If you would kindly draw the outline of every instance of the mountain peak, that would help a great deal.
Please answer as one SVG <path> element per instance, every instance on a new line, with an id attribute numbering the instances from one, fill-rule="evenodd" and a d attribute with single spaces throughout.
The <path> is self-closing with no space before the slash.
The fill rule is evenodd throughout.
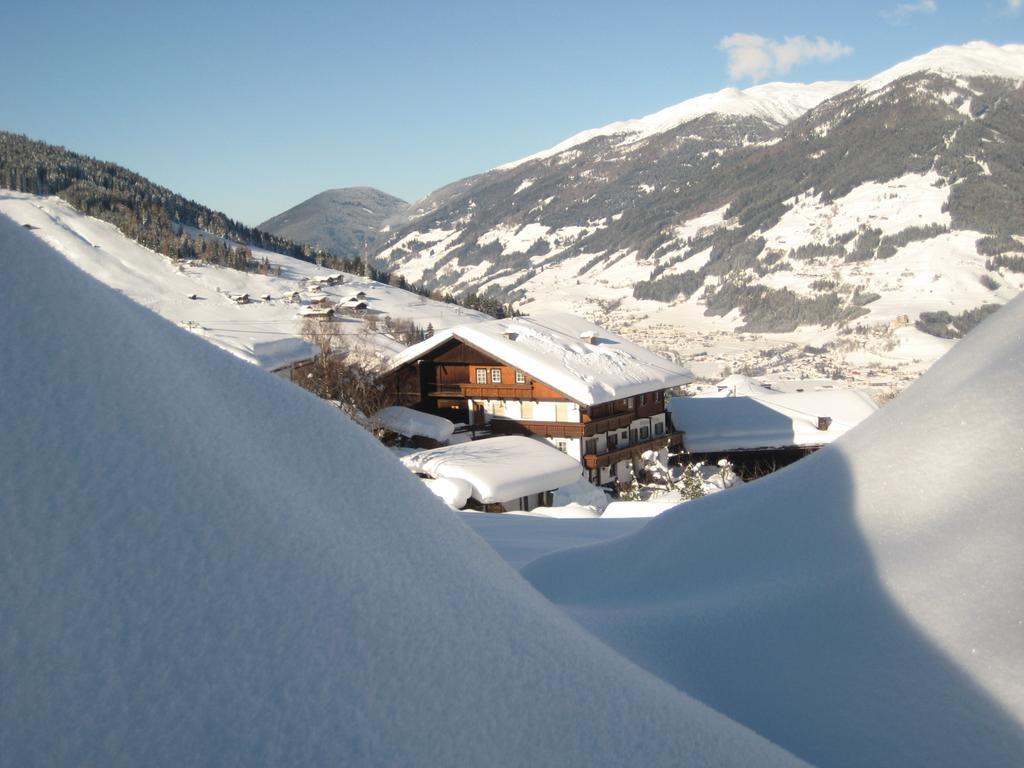
<path id="1" fill-rule="evenodd" d="M 404 211 L 408 204 L 404 201 L 375 188 L 362 186 L 330 189 L 321 192 L 259 225 L 259 229 L 307 243 L 324 247 L 336 254 L 344 256 L 359 256 L 365 243 L 372 244 L 378 235 L 379 228 L 390 218 Z"/>
<path id="2" fill-rule="evenodd" d="M 867 93 L 879 90 L 901 78 L 918 73 L 929 72 L 952 77 L 997 77 L 1024 82 L 1024 45 L 1018 44 L 997 45 L 983 41 L 973 41 L 960 45 L 942 46 L 898 64 L 862 82 L 860 86 Z"/>

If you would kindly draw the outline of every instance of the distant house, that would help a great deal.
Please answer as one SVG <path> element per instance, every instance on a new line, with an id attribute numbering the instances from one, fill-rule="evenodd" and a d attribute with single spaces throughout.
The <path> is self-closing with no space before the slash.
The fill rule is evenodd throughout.
<path id="1" fill-rule="evenodd" d="M 306 318 L 329 320 L 333 318 L 335 312 L 334 308 L 325 304 L 313 304 L 315 305 L 306 306 L 299 308 L 299 316 Z"/>
<path id="2" fill-rule="evenodd" d="M 876 411 L 878 406 L 869 395 L 859 390 L 841 389 L 783 392 L 743 376 L 731 376 L 719 384 L 714 391 L 691 397 L 673 397 L 667 406 L 675 421 L 686 425 L 684 449 L 696 459 L 711 461 L 727 458 L 744 474 L 758 474 L 758 467 L 781 467 L 833 441 Z"/>
<path id="3" fill-rule="evenodd" d="M 361 313 L 368 309 L 368 305 L 366 301 L 353 297 L 338 306 L 340 308 L 352 314 Z"/>
<path id="4" fill-rule="evenodd" d="M 326 275 L 313 276 L 312 281 L 318 284 L 323 285 L 333 286 L 341 284 L 344 282 L 344 276 L 341 273 Z"/>
<path id="5" fill-rule="evenodd" d="M 249 304 L 251 300 L 249 295 L 245 293 L 230 295 L 231 300 L 240 305 Z"/>
<path id="6" fill-rule="evenodd" d="M 581 468 L 578 462 L 558 451 L 543 441 L 523 436 L 511 435 L 461 443 L 423 451 L 402 457 L 403 464 L 419 475 L 445 482 L 447 492 L 460 486 L 466 490 L 456 494 L 462 503 L 455 506 L 490 512 L 529 511 L 539 506 L 551 506 L 553 490 L 576 483 L 581 478 Z"/>
<path id="7" fill-rule="evenodd" d="M 594 324 L 569 314 L 488 320 L 442 331 L 398 354 L 390 364 L 386 380 L 396 403 L 465 423 L 497 435 L 516 434 L 540 437 L 585 467 L 589 480 L 597 484 L 628 480 L 631 460 L 645 450 L 682 446 L 682 436 L 667 417 L 665 390 L 693 381 L 688 370 Z"/>

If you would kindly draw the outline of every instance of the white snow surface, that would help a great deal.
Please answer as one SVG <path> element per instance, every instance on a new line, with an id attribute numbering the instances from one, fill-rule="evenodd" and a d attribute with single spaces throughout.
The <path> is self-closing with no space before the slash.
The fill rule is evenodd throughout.
<path id="1" fill-rule="evenodd" d="M 437 479 L 423 478 L 423 482 L 430 491 L 437 496 L 449 506 L 455 509 L 460 509 L 465 505 L 472 494 L 473 488 L 467 481 L 456 479 L 443 478 Z"/>
<path id="2" fill-rule="evenodd" d="M 473 497 L 483 503 L 499 503 L 573 484 L 580 478 L 582 470 L 578 462 L 545 442 L 527 437 L 515 435 L 489 438 L 421 451 L 401 457 L 402 463 L 413 472 L 422 473 L 437 479 L 463 480 L 471 484 Z"/>
<path id="3" fill-rule="evenodd" d="M 689 397 L 672 397 L 667 405 L 675 426 L 684 431 L 684 448 L 695 453 L 789 447 L 814 447 L 831 443 L 874 413 L 879 408 L 870 395 L 860 390 L 842 389 L 796 392 L 781 392 L 769 389 L 745 377 L 735 376 L 725 379 L 717 392 Z M 817 429 L 821 417 L 832 419 L 826 430 Z"/>
<path id="4" fill-rule="evenodd" d="M 454 432 L 455 426 L 451 421 L 445 418 L 402 406 L 388 406 L 375 413 L 372 420 L 376 426 L 410 438 L 418 436 L 426 437 L 441 443 L 447 442 Z"/>
<path id="5" fill-rule="evenodd" d="M 629 518 L 652 518 L 669 509 L 679 506 L 680 500 L 672 501 L 617 501 L 610 503 L 601 515 L 602 519 Z"/>
<path id="6" fill-rule="evenodd" d="M 1024 459 L 1024 303 L 1019 297 L 967 336 L 901 396 L 832 445 L 771 476 L 664 513 L 635 534 L 611 543 L 554 554 L 527 567 L 523 573 L 539 588 L 607 642 L 668 681 L 811 762 L 826 766 L 1024 765 L 1024 522 L 1020 468 Z"/>
<path id="7" fill-rule="evenodd" d="M 404 350 L 393 357 L 389 365 L 391 370 L 418 358 L 454 337 L 518 369 L 565 394 L 581 404 L 591 405 L 689 383 L 694 379 L 687 369 L 661 357 L 643 347 L 582 318 L 562 313 L 553 313 L 479 322 L 448 329 Z M 589 334 L 595 342 L 587 340 Z"/>
<path id="8" fill-rule="evenodd" d="M 376 442 L 329 405 L 196 339 L 91 279 L 19 226 L 0 215 L 0 338 L 6 362 L 0 413 L 0 561 L 4 569 L 0 599 L 0 765 L 535 765 L 540 764 L 789 765 L 794 759 L 747 730 L 655 679 L 586 634 L 540 597 Z"/>
<path id="9" fill-rule="evenodd" d="M 898 64 L 861 83 L 860 87 L 868 93 L 880 90 L 898 79 L 921 72 L 932 72 L 950 77 L 996 77 L 1024 82 L 1024 44 L 1010 44 L 999 46 L 983 41 L 975 41 L 960 45 L 943 46 Z"/>
<path id="10" fill-rule="evenodd" d="M 755 86 L 742 90 L 732 87 L 695 97 L 641 118 L 615 122 L 602 127 L 583 131 L 548 149 L 498 167 L 496 170 L 509 170 L 530 161 L 549 158 L 600 136 L 622 136 L 621 144 L 632 143 L 675 128 L 687 122 L 711 114 L 754 116 L 779 125 L 786 124 L 823 101 L 851 87 L 855 83 L 843 81 L 824 81 L 810 84 L 776 82 Z"/>

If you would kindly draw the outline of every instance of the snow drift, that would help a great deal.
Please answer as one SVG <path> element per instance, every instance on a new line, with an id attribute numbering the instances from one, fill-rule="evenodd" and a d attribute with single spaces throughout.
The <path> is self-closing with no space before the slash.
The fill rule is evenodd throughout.
<path id="1" fill-rule="evenodd" d="M 614 647 L 671 683 L 811 762 L 826 766 L 1024 765 L 1024 515 L 1022 509 L 1024 439 L 1024 300 L 1018 298 L 973 332 L 900 397 L 831 446 L 766 479 L 666 512 L 636 533 L 621 540 L 551 555 L 528 566 L 523 573 L 540 589 Z"/>
<path id="2" fill-rule="evenodd" d="M 0 215 L 0 351 L 5 362 L 0 403 L 0 618 L 0 765 L 376 765 L 625 764 L 791 764 L 791 756 L 650 676 L 588 636 L 531 589 L 382 447 L 328 405 L 184 332 L 86 276 L 37 239 Z"/>

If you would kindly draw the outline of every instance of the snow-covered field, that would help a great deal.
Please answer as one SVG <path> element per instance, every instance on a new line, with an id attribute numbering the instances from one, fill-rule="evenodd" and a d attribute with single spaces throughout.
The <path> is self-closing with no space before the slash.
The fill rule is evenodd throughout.
<path id="1" fill-rule="evenodd" d="M 340 334 L 357 337 L 388 356 L 404 347 L 380 330 L 385 318 L 412 321 L 424 328 L 430 323 L 437 330 L 487 317 L 468 309 L 436 301 L 361 277 L 345 274 L 342 285 L 323 285 L 316 295 L 310 291 L 317 278 L 339 273 L 301 260 L 257 248 L 252 250 L 254 260 L 268 260 L 273 271 L 280 269 L 280 276 L 249 273 L 196 261 L 179 264 L 123 236 L 113 225 L 82 214 L 57 197 L 42 197 L 0 189 L 0 212 L 22 225 L 83 270 L 150 309 L 241 358 L 270 370 L 312 356 L 311 346 L 302 340 L 300 305 L 288 300 L 292 293 L 299 291 L 305 304 L 323 294 L 339 304 L 364 291 L 368 307 L 364 317 L 377 320 L 377 330 L 370 330 L 362 318 L 339 319 Z M 43 304 L 51 303 L 45 286 L 38 286 L 36 299 Z M 76 321 L 54 307 L 55 323 Z M 247 293 L 252 301 L 240 305 L 232 298 Z"/>
<path id="2" fill-rule="evenodd" d="M 225 355 L 98 283 L 5 216 L 0 216 L 0 348 L 6 360 L 0 404 L 0 571 L 0 766 L 152 765 L 665 765 L 797 765 L 796 758 L 634 665 L 596 640 L 533 590 L 387 451 L 336 409 L 280 379 Z M 55 307 L 74 322 L 55 323 Z"/>
<path id="3" fill-rule="evenodd" d="M 8 360 L 0 403 L 0 554 L 5 580 L 0 595 L 0 765 L 180 764 L 792 765 L 801 758 L 822 765 L 1018 765 L 1024 762 L 1024 517 L 1020 516 L 1020 461 L 1024 456 L 1024 301 L 1018 300 L 983 324 L 897 400 L 821 452 L 774 475 L 643 520 L 569 520 L 453 514 L 380 445 L 334 409 L 278 379 L 220 353 L 92 280 L 28 232 L 0 215 L 0 347 Z M 466 522 L 544 593 L 570 615 L 544 600 L 466 526 Z M 53 306 L 76 321 L 54 328 Z"/>
<path id="4" fill-rule="evenodd" d="M 972 333 L 903 394 L 832 445 L 774 475 L 662 514 L 634 535 L 597 547 L 554 554 L 524 569 L 530 581 L 608 643 L 648 669 L 814 764 L 837 766 L 1021 765 L 1024 759 L 1024 579 L 1021 463 L 1024 449 L 1024 299 L 1017 299 Z"/>

